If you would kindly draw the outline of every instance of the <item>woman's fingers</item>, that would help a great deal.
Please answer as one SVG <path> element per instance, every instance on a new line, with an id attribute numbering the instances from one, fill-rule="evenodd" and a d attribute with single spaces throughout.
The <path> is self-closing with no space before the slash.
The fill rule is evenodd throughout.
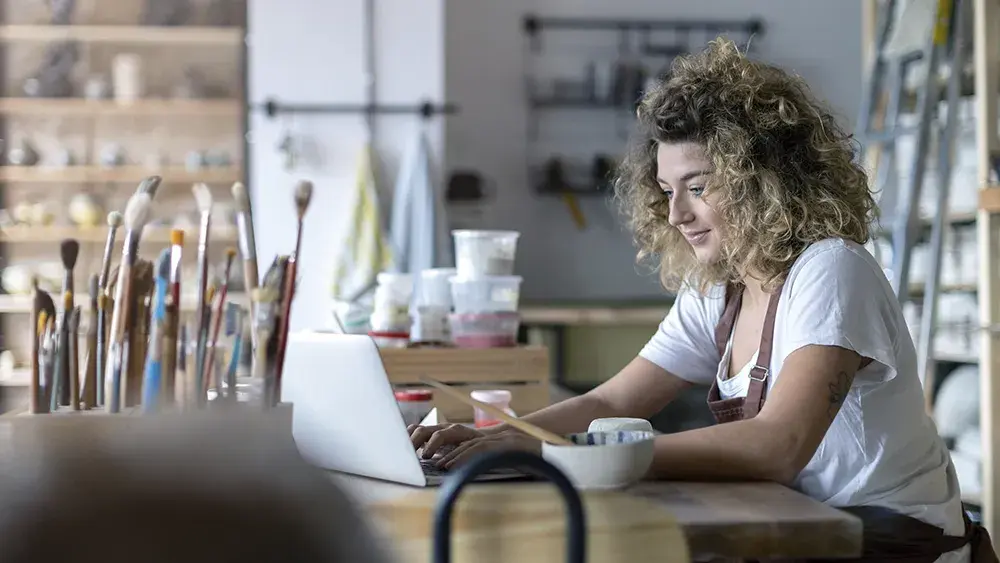
<path id="1" fill-rule="evenodd" d="M 433 434 L 444 427 L 440 425 L 436 426 L 425 427 L 417 425 L 413 425 L 407 428 L 410 434 L 411 442 L 414 445 L 415 449 L 419 448 L 430 439 Z"/>
<path id="2" fill-rule="evenodd" d="M 448 445 L 457 445 L 461 443 L 480 436 L 479 433 L 458 424 L 453 424 L 446 427 L 442 427 L 438 426 L 439 429 L 433 432 L 431 436 L 424 443 L 422 453 L 422 457 L 426 459 L 430 458 L 442 447 Z"/>
<path id="3" fill-rule="evenodd" d="M 460 444 L 436 461 L 437 467 L 442 468 L 447 467 L 449 463 L 466 450 L 480 443 L 493 440 L 493 437 L 482 437 L 465 441 Z"/>
<path id="4" fill-rule="evenodd" d="M 506 449 L 511 449 L 511 444 L 504 444 L 502 440 L 486 439 L 467 442 L 461 446 L 467 446 L 462 448 L 460 452 L 458 448 L 445 457 L 451 458 L 447 461 L 443 459 L 437 466 L 447 470 L 451 470 L 470 460 L 479 454 L 489 450 Z"/>

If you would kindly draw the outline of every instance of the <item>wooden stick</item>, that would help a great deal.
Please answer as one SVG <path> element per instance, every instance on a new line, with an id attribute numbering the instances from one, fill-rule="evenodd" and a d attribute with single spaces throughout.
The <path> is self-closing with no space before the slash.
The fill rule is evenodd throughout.
<path id="1" fill-rule="evenodd" d="M 420 376 L 421 381 L 443 392 L 453 398 L 465 404 L 485 411 L 505 422 L 509 425 L 535 438 L 555 445 L 568 446 L 574 445 L 571 441 L 556 434 L 536 426 L 530 423 L 509 415 L 501 409 L 487 403 L 481 402 L 442 383 L 427 376 Z"/>

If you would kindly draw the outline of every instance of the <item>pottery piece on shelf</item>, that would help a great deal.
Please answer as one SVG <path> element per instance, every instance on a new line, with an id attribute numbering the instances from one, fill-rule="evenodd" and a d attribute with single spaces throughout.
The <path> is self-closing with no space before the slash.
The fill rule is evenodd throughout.
<path id="1" fill-rule="evenodd" d="M 165 152 L 157 151 L 146 156 L 143 160 L 145 167 L 151 170 L 159 170 L 169 165 L 169 157 Z"/>
<path id="2" fill-rule="evenodd" d="M 30 292 L 32 288 L 32 273 L 29 268 L 23 265 L 9 265 L 0 272 L 0 284 L 2 284 L 4 291 L 10 294 L 26 294 Z"/>
<path id="3" fill-rule="evenodd" d="M 69 219 L 76 225 L 82 227 L 94 227 L 100 225 L 104 216 L 104 210 L 93 195 L 85 192 L 75 194 L 71 199 L 68 208 Z"/>
<path id="4" fill-rule="evenodd" d="M 31 222 L 32 212 L 32 203 L 22 201 L 18 203 L 11 209 L 10 214 L 14 222 L 22 224 L 28 224 Z"/>
<path id="5" fill-rule="evenodd" d="M 72 22 L 72 17 L 75 10 L 75 0 L 46 0 L 51 12 L 50 24 L 55 25 L 70 25 Z"/>
<path id="6" fill-rule="evenodd" d="M 72 152 L 67 148 L 61 148 L 57 153 L 55 159 L 55 165 L 59 167 L 69 167 L 75 165 L 75 158 Z"/>
<path id="7" fill-rule="evenodd" d="M 230 167 L 232 163 L 231 157 L 227 151 L 222 150 L 218 151 L 212 151 L 206 154 L 206 162 L 208 166 L 221 168 Z"/>
<path id="8" fill-rule="evenodd" d="M 39 154 L 32 144 L 27 140 L 22 138 L 11 149 L 8 155 L 8 161 L 11 165 L 18 166 L 33 166 L 37 164 L 39 160 Z"/>
<path id="9" fill-rule="evenodd" d="M 200 170 L 207 166 L 207 158 L 204 151 L 190 151 L 185 158 L 185 167 L 188 171 L 193 172 Z"/>
<path id="10" fill-rule="evenodd" d="M 111 168 L 121 166 L 125 164 L 125 155 L 123 147 L 116 143 L 111 143 L 102 148 L 99 155 L 99 160 L 102 167 Z"/>
<path id="11" fill-rule="evenodd" d="M 55 220 L 55 216 L 52 209 L 52 205 L 46 202 L 39 202 L 32 205 L 31 212 L 30 224 L 34 226 L 48 226 L 53 224 Z"/>
<path id="12" fill-rule="evenodd" d="M 110 98 L 110 86 L 106 77 L 102 75 L 96 74 L 89 77 L 85 83 L 84 90 L 84 98 L 91 100 L 98 100 Z"/>
<path id="13" fill-rule="evenodd" d="M 132 102 L 143 97 L 144 93 L 144 85 L 142 73 L 142 66 L 143 62 L 140 56 L 132 53 L 120 53 L 115 55 L 112 64 L 113 95 L 115 100 L 121 102 Z"/>
<path id="14" fill-rule="evenodd" d="M 53 44 L 49 46 L 37 71 L 23 83 L 23 89 L 26 96 L 31 97 L 60 98 L 73 96 L 72 72 L 78 60 L 78 46 L 76 42 L 66 41 Z"/>
<path id="15" fill-rule="evenodd" d="M 189 22 L 191 15 L 192 7 L 189 0 L 146 0 L 142 18 L 142 24 L 150 26 L 178 26 L 183 25 Z"/>

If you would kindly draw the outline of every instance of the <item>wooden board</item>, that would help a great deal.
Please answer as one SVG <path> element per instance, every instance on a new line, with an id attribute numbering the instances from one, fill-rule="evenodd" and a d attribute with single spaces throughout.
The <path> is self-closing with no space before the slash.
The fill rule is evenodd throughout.
<path id="1" fill-rule="evenodd" d="M 421 376 L 429 376 L 446 383 L 472 383 L 547 382 L 549 375 L 548 349 L 536 346 L 481 349 L 441 348 L 380 349 L 380 354 L 391 384 L 418 384 Z"/>
<path id="2" fill-rule="evenodd" d="M 468 488 L 459 498 L 454 515 L 452 531 L 452 560 L 459 562 L 553 562 L 565 560 L 566 518 L 562 500 L 552 485 L 539 483 L 514 485 L 485 485 Z M 675 520 L 663 509 L 646 500 L 615 493 L 583 493 L 583 500 L 587 523 L 587 561 L 655 561 L 665 563 L 689 561 L 689 556 L 684 537 Z M 417 492 L 395 501 L 371 506 L 370 511 L 377 523 L 391 540 L 389 548 L 401 563 L 420 563 L 432 561 L 433 512 L 437 501 L 437 489 Z"/>
<path id="3" fill-rule="evenodd" d="M 996 0 L 974 0 L 974 54 L 977 134 L 978 178 L 982 191 L 979 205 L 989 208 L 999 188 L 990 186 L 993 157 L 999 147 L 996 124 L 998 120 L 997 93 L 1000 82 L 1000 7 Z M 984 329 L 980 334 L 980 425 L 982 437 L 983 520 L 996 546 L 998 539 L 997 509 L 1000 498 L 1000 478 L 995 457 L 1000 448 L 1000 389 L 995 376 L 999 369 L 1000 353 L 998 333 Z M 979 257 L 979 300 L 980 323 L 989 326 L 1000 322 L 1000 288 L 997 255 L 1000 238 L 1000 216 L 981 208 L 977 222 Z"/>
<path id="4" fill-rule="evenodd" d="M 860 520 L 849 514 L 827 506 L 800 493 L 773 483 L 713 483 L 647 482 L 630 489 L 627 494 L 641 497 L 660 506 L 676 520 L 686 537 L 690 552 L 697 557 L 773 558 L 782 557 L 834 558 L 856 557 L 860 552 L 862 535 Z M 418 489 L 406 486 L 353 476 L 331 473 L 331 478 L 359 503 L 368 506 L 392 506 Z M 486 485 L 475 485 L 471 491 Z"/>
<path id="5" fill-rule="evenodd" d="M 605 306 L 601 307 L 585 306 L 576 307 L 564 306 L 544 306 L 540 305 L 526 306 L 520 309 L 522 324 L 527 325 L 593 325 L 600 326 L 633 325 L 657 325 L 662 321 L 669 311 L 672 302 L 666 301 L 662 305 L 634 306 Z"/>
<path id="6" fill-rule="evenodd" d="M 546 382 L 527 384 L 469 385 L 455 386 L 460 392 L 467 393 L 477 389 L 503 389 L 511 391 L 512 397 L 510 408 L 518 415 L 522 416 L 533 412 L 550 405 L 550 384 Z M 434 393 L 434 404 L 444 415 L 449 422 L 469 422 L 473 420 L 473 410 L 465 404 L 439 393 Z M 414 388 L 427 388 L 421 385 Z"/>

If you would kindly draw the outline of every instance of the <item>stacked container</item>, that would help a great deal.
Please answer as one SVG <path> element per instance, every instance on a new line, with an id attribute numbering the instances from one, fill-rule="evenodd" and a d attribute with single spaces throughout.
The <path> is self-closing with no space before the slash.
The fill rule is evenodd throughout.
<path id="1" fill-rule="evenodd" d="M 513 231 L 455 230 L 453 234 L 455 243 L 456 265 L 456 274 L 449 279 L 454 312 L 448 315 L 452 340 L 458 347 L 481 348 L 504 347 L 515 346 L 520 322 L 518 311 L 519 295 L 522 278 L 513 274 L 517 242 L 520 233 Z"/>
<path id="2" fill-rule="evenodd" d="M 377 275 L 378 284 L 374 296 L 374 307 L 369 319 L 370 328 L 369 333 L 380 347 L 405 347 L 409 344 L 411 321 L 409 310 L 413 292 L 413 282 L 411 274 L 393 273 L 384 272 Z"/>
<path id="3" fill-rule="evenodd" d="M 434 268 L 421 271 L 418 288 L 411 340 L 417 342 L 434 344 L 451 343 L 451 334 L 448 316 L 452 309 L 452 300 L 449 279 L 457 274 L 456 268 Z"/>

